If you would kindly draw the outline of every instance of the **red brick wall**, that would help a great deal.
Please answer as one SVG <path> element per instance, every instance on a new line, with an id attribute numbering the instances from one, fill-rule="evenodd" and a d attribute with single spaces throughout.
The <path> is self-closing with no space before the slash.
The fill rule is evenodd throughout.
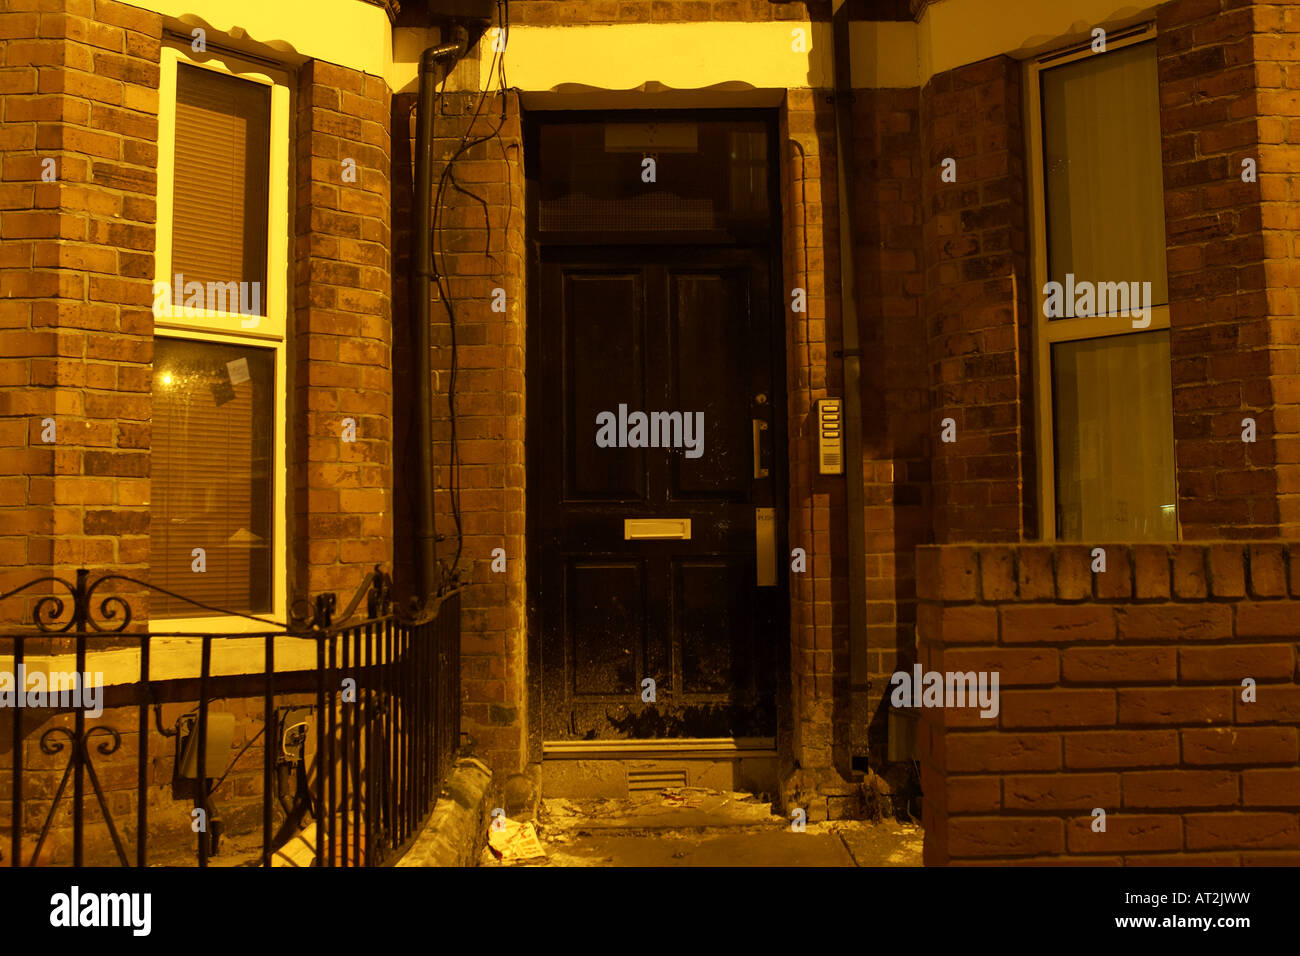
<path id="1" fill-rule="evenodd" d="M 1295 285 L 1293 235 L 1297 222 L 1291 182 L 1295 166 L 1288 125 L 1298 114 L 1295 34 L 1300 25 L 1294 5 L 1222 0 L 1176 0 L 1158 8 L 1158 39 L 1171 314 L 1175 428 L 1180 520 L 1188 536 L 1245 538 L 1294 537 L 1298 522 L 1300 394 L 1296 347 L 1300 340 Z M 1242 418 L 1255 418 L 1259 434 L 1254 444 L 1242 441 Z M 1255 160 L 1258 182 L 1241 181 L 1245 159 Z"/>
<path id="2" fill-rule="evenodd" d="M 1293 600 L 1300 596 L 1300 547 L 1294 544 L 1106 545 L 1107 571 L 1093 574 L 1091 548 L 1084 546 L 934 546 L 918 549 L 921 662 L 926 671 L 1000 673 L 1000 713 L 983 719 L 977 709 L 921 708 L 919 737 L 927 863 L 1053 862 L 1142 865 L 1177 864 L 1300 865 L 1300 676 L 1296 671 L 1300 624 Z M 1106 832 L 1092 831 L 1093 808 L 1106 810 Z M 1243 702 L 1242 679 L 1256 680 L 1256 702 Z"/>
<path id="3" fill-rule="evenodd" d="M 1295 124 L 1300 118 L 1300 51 L 1300 10 L 1292 3 L 1271 3 L 1254 6 L 1255 33 L 1252 38 L 1255 64 L 1263 261 L 1269 317 L 1270 370 L 1272 374 L 1274 448 L 1279 536 L 1289 538 L 1300 536 L 1300 362 L 1297 358 L 1300 342 L 1300 300 L 1297 296 L 1300 252 L 1295 245 L 1295 231 L 1300 225 L 1296 202 L 1300 197 L 1293 182 L 1297 166 Z"/>
<path id="4" fill-rule="evenodd" d="M 0 308 L 0 460 L 0 591 L 52 569 L 64 571 L 76 566 L 109 567 L 126 574 L 146 573 L 149 551 L 149 474 L 153 259 L 157 150 L 157 102 L 161 17 L 117 2 L 70 0 L 56 12 L 19 11 L 0 15 L 0 97 L 4 114 L 0 137 Z M 54 419 L 55 442 L 42 441 L 45 418 Z M 43 181 L 46 159 L 54 160 L 55 181 Z"/>
<path id="5" fill-rule="evenodd" d="M 856 91 L 853 129 L 858 170 L 855 228 L 857 291 L 861 327 L 866 531 L 867 644 L 870 685 L 864 714 L 853 708 L 855 751 L 864 753 L 863 722 L 871 724 L 871 748 L 882 754 L 886 744 L 887 713 L 882 707 L 889 675 L 899 668 L 900 656 L 911 659 L 916 607 L 913 549 L 931 538 L 929 367 L 923 334 L 922 164 L 919 89 Z"/>
<path id="6" fill-rule="evenodd" d="M 921 91 L 920 122 L 923 168 L 920 175 L 924 214 L 925 324 L 931 370 L 930 439 L 933 456 L 934 536 L 939 542 L 1016 540 L 1033 533 L 1032 492 L 1034 478 L 1029 349 L 1030 322 L 1026 252 L 1026 196 L 1020 62 L 999 56 L 936 76 Z M 942 164 L 947 157 L 955 160 L 955 182 L 941 181 Z M 956 441 L 941 441 L 944 419 L 953 419 Z"/>
<path id="7" fill-rule="evenodd" d="M 294 414 L 290 457 L 294 495 L 294 523 L 291 578 L 298 598 L 332 590 L 346 602 L 373 565 L 393 562 L 391 206 L 390 94 L 383 79 L 315 60 L 301 69 L 298 79 L 297 184 L 294 333 L 291 350 Z M 343 441 L 344 419 L 354 421 L 356 442 Z"/>
<path id="8" fill-rule="evenodd" d="M 1241 182 L 1241 157 L 1261 159 L 1252 44 L 1254 8 L 1247 4 L 1225 11 L 1219 2 L 1179 2 L 1160 7 L 1158 38 L 1170 298 L 1176 450 L 1181 521 L 1186 533 L 1197 537 L 1268 537 L 1277 534 L 1277 513 L 1272 384 L 1269 380 L 1270 304 L 1262 260 L 1264 252 L 1259 185 Z M 1253 445 L 1241 441 L 1241 419 L 1249 414 L 1257 419 L 1260 439 Z"/>

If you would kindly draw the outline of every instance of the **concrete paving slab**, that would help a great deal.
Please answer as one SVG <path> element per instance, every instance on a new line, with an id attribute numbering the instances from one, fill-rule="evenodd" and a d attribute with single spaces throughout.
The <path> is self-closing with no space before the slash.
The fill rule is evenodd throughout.
<path id="1" fill-rule="evenodd" d="M 833 826 L 852 856 L 855 864 L 860 867 L 919 867 L 923 865 L 922 858 L 924 831 L 918 825 L 900 823 L 891 819 L 877 823 L 855 821 L 837 821 Z"/>
<path id="2" fill-rule="evenodd" d="M 504 864 L 485 849 L 480 862 L 483 866 L 636 867 L 796 867 L 921 866 L 922 830 L 914 824 L 837 821 L 809 823 L 803 832 L 792 831 L 790 821 L 772 813 L 771 806 L 746 793 L 688 788 L 675 788 L 624 799 L 545 799 L 538 816 L 537 833 L 547 857 Z"/>
<path id="3" fill-rule="evenodd" d="M 764 829 L 744 832 L 625 835 L 598 834 L 577 838 L 551 851 L 551 866 L 662 867 L 853 867 L 853 859 L 835 834 L 796 833 L 788 830 Z"/>

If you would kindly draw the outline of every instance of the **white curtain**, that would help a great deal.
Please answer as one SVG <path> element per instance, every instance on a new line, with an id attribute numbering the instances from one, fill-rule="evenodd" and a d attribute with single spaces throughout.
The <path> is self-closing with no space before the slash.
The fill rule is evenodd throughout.
<path id="1" fill-rule="evenodd" d="M 1154 42 L 1148 42 L 1079 60 L 1042 72 L 1042 91 L 1049 278 L 1063 283 L 1067 273 L 1073 273 L 1077 282 L 1152 282 L 1152 305 L 1168 304 L 1157 70 Z"/>
<path id="2" fill-rule="evenodd" d="M 1099 542 L 1176 539 L 1176 527 L 1169 333 L 1161 331 L 1057 344 L 1053 353 L 1055 388 L 1055 427 L 1057 462 L 1057 501 L 1062 539 Z"/>

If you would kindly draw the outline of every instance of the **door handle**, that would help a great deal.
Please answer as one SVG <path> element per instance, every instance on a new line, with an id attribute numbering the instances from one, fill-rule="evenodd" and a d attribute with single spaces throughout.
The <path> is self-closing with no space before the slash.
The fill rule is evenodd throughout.
<path id="1" fill-rule="evenodd" d="M 763 466 L 763 441 L 762 434 L 768 430 L 768 423 L 755 417 L 752 421 L 753 474 L 754 480 L 766 478 L 771 474 L 769 468 Z"/>

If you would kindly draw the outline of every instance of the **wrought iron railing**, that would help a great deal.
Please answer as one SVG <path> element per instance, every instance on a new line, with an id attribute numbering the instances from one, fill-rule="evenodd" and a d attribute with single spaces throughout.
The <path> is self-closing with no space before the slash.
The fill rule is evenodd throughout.
<path id="1" fill-rule="evenodd" d="M 96 592 L 109 582 L 189 600 L 125 575 L 107 574 L 94 579 L 82 568 L 73 582 L 57 576 L 39 578 L 0 596 L 0 602 L 25 594 L 30 600 L 34 629 L 0 632 L 0 672 L 10 662 L 9 687 L 23 694 L 30 647 L 71 658 L 77 676 L 107 648 L 139 650 L 138 679 L 99 689 L 114 702 L 103 721 L 88 717 L 84 693 L 74 701 L 47 698 L 32 721 L 17 697 L 0 714 L 11 719 L 9 754 L 0 753 L 0 794 L 9 789 L 9 839 L 2 865 L 86 864 L 88 797 L 93 797 L 104 827 L 97 844 L 122 866 L 177 862 L 175 804 L 170 827 L 158 827 L 160 789 L 150 743 L 174 737 L 173 789 L 193 796 L 189 822 L 197 865 L 207 866 L 225 838 L 256 839 L 250 825 L 238 832 L 221 819 L 215 801 L 221 784 L 258 739 L 263 741 L 259 792 L 245 795 L 244 815 L 260 800 L 260 853 L 245 853 L 247 865 L 375 866 L 396 860 L 414 838 L 435 804 L 460 740 L 460 595 L 454 590 L 416 614 L 399 613 L 392 607 L 390 578 L 376 567 L 336 622 L 334 594 L 321 595 L 286 624 L 240 614 L 270 627 L 237 633 L 131 633 L 131 595 Z M 231 760 L 213 723 L 213 700 L 261 702 L 262 727 Z M 152 676 L 151 650 L 162 640 L 198 647 L 199 664 L 193 673 Z M 229 641 L 254 642 L 262 660 L 231 675 L 213 674 L 213 648 Z M 277 670 L 277 658 L 294 657 L 300 641 L 314 647 L 314 666 Z M 124 762 L 135 758 L 135 788 L 110 788 L 101 774 L 106 766 L 120 782 Z M 170 733 L 161 721 L 161 705 L 179 702 L 193 706 Z M 134 803 L 134 827 L 114 818 L 124 803 Z M 52 833 L 68 834 L 59 813 L 70 815 L 71 835 L 53 848 Z M 67 754 L 56 788 L 49 768 Z M 66 588 L 68 597 L 35 591 L 43 585 Z M 168 833 L 159 852 L 150 850 L 155 831 Z M 220 722 L 228 731 L 235 726 L 233 714 Z M 123 747 L 124 735 L 134 735 L 135 747 Z M 33 777 L 44 786 L 28 788 Z"/>

